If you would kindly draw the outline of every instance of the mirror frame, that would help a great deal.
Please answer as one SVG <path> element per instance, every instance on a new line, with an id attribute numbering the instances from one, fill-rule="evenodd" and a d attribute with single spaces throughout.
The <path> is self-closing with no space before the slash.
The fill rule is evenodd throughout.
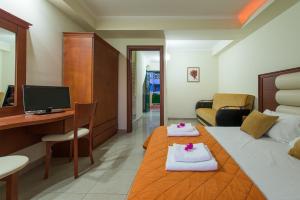
<path id="1" fill-rule="evenodd" d="M 31 25 L 31 24 L 9 13 L 2 9 L 0 9 L 0 27 L 7 30 L 15 33 L 16 35 L 15 70 L 15 86 L 14 97 L 15 103 L 14 101 L 14 106 L 8 107 L 4 107 L 0 108 L 0 117 L 15 115 L 24 113 L 23 102 L 23 96 L 22 87 L 26 82 L 26 44 L 27 30 Z"/>

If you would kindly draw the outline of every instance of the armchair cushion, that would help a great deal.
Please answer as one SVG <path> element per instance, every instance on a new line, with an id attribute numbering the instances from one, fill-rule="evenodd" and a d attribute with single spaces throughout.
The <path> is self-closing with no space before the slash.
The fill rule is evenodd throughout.
<path id="1" fill-rule="evenodd" d="M 234 107 L 238 107 L 246 109 L 252 110 L 254 99 L 255 97 L 251 95 L 245 94 L 230 94 L 219 93 L 215 94 L 213 99 L 213 103 L 212 107 L 216 110 L 218 110 L 221 108 L 230 106 Z"/>
<path id="2" fill-rule="evenodd" d="M 197 102 L 196 107 L 196 112 L 197 116 L 203 124 L 214 126 L 240 126 L 242 122 L 243 117 L 249 114 L 253 107 L 255 97 L 251 95 L 245 94 L 228 94 L 218 93 L 214 95 L 213 101 L 201 101 Z"/>
<path id="3" fill-rule="evenodd" d="M 209 123 L 210 125 L 215 126 L 216 124 L 216 115 L 217 111 L 215 109 L 207 108 L 200 108 L 196 110 L 196 112 L 198 116 L 199 117 L 203 120 Z"/>

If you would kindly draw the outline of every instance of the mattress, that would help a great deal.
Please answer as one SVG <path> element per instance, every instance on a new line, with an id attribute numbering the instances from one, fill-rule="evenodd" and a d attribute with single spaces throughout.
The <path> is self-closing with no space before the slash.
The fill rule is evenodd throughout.
<path id="1" fill-rule="evenodd" d="M 300 161 L 288 155 L 289 146 L 285 143 L 279 143 L 269 137 L 264 137 L 260 139 L 255 139 L 241 131 L 239 127 L 205 127 L 208 131 L 223 147 L 231 156 L 264 194 L 267 199 L 278 200 L 293 200 L 300 199 Z"/>
<path id="2" fill-rule="evenodd" d="M 189 200 L 193 199 L 198 200 L 221 199 L 219 200 L 233 199 L 237 200 L 241 199 L 256 200 L 265 199 L 265 196 L 226 151 L 206 130 L 203 126 L 197 126 L 197 128 L 201 133 L 201 135 L 196 137 L 167 137 L 167 131 L 166 127 L 160 127 L 155 129 L 148 144 L 146 153 L 129 192 L 128 197 L 129 200 L 133 200 L 142 199 L 140 200 L 155 199 L 178 200 L 185 199 Z M 174 143 L 183 144 L 191 143 L 197 143 L 203 142 L 208 146 L 218 163 L 218 170 L 211 172 L 169 172 L 165 170 L 165 166 L 168 148 L 168 146 Z"/>

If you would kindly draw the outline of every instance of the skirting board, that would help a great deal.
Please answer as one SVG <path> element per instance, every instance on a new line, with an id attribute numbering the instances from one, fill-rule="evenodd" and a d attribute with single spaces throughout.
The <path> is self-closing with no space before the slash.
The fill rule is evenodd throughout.
<path id="1" fill-rule="evenodd" d="M 127 130 L 125 129 L 118 129 L 117 134 L 122 134 L 127 133 Z"/>
<path id="2" fill-rule="evenodd" d="M 143 114 L 142 114 L 139 116 L 134 119 L 133 118 L 133 123 L 134 123 L 140 120 L 143 116 Z"/>

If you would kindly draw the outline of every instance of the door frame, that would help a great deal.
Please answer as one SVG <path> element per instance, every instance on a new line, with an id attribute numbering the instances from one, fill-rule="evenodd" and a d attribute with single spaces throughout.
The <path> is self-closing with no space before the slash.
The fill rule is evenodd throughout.
<path id="1" fill-rule="evenodd" d="M 164 46 L 162 45 L 137 45 L 133 46 L 129 45 L 128 47 L 127 45 L 127 133 L 133 132 L 132 131 L 132 69 L 131 65 L 132 51 L 159 51 L 160 53 L 160 126 L 164 125 Z"/>

